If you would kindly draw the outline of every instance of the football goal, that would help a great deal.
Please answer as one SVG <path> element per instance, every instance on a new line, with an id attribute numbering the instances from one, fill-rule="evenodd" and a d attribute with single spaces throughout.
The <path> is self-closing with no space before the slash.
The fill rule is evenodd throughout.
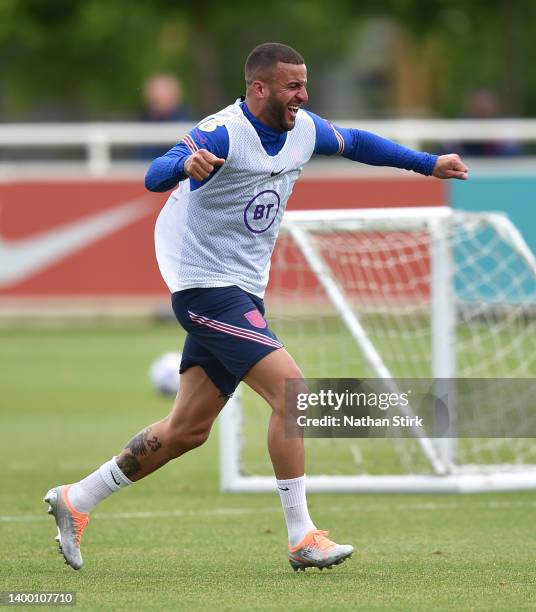
<path id="1" fill-rule="evenodd" d="M 287 212 L 274 254 L 266 299 L 268 323 L 309 378 L 382 379 L 387 389 L 396 391 L 400 379 L 428 379 L 436 381 L 482 380 L 486 393 L 475 393 L 475 385 L 460 385 L 460 396 L 448 401 L 454 426 L 450 436 L 437 437 L 437 431 L 409 430 L 405 437 L 363 438 L 306 438 L 308 491 L 373 492 L 460 492 L 536 488 L 536 442 L 529 434 L 536 431 L 535 387 L 528 382 L 536 379 L 536 259 L 518 231 L 504 214 L 463 212 L 444 207 L 382 209 Z M 266 448 L 266 432 L 270 408 L 243 384 L 220 416 L 221 489 L 232 492 L 261 492 L 273 490 L 274 480 Z M 528 383 L 516 386 L 515 393 L 503 391 L 511 379 Z"/>

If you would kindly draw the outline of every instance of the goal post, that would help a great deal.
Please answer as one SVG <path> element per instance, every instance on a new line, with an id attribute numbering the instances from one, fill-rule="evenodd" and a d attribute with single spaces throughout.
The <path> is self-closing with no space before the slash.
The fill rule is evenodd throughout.
<path id="1" fill-rule="evenodd" d="M 302 211 L 286 213 L 272 262 L 271 275 L 265 299 L 269 323 L 299 364 L 307 378 L 380 378 L 388 391 L 397 392 L 398 379 L 432 379 L 439 390 L 451 379 L 531 379 L 536 377 L 536 260 L 517 229 L 501 214 L 457 211 L 446 207 Z M 452 492 L 523 489 L 536 487 L 536 443 L 532 438 L 434 437 L 434 432 L 413 427 L 406 438 L 370 439 L 308 439 L 308 490 L 350 492 Z M 242 384 L 220 415 L 220 452 L 221 490 L 236 492 L 273 491 L 274 483 L 265 445 L 269 408 Z M 503 410 L 514 412 L 517 420 L 534 418 L 521 396 Z M 455 429 L 457 412 L 463 404 L 449 392 L 449 412 Z M 473 419 L 489 419 L 489 406 L 478 406 L 478 400 L 471 409 Z M 402 411 L 410 417 L 414 413 L 411 404 Z"/>

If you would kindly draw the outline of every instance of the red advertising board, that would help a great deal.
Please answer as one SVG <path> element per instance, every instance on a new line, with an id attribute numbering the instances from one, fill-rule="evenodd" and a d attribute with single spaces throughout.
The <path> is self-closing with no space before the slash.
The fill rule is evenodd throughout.
<path id="1" fill-rule="evenodd" d="M 0 183 L 0 301 L 7 299 L 109 297 L 164 297 L 168 292 L 159 274 L 154 254 L 153 230 L 156 217 L 167 196 L 146 192 L 142 180 L 86 180 L 17 181 Z M 303 179 L 297 184 L 288 209 L 305 209 L 445 205 L 447 201 L 444 184 L 434 179 L 418 177 L 409 179 L 388 178 L 376 179 L 339 179 L 335 178 Z"/>

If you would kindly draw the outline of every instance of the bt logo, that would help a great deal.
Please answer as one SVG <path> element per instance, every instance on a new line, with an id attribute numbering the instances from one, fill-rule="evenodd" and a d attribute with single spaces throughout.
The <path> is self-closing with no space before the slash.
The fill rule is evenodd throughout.
<path id="1" fill-rule="evenodd" d="M 251 199 L 244 210 L 244 222 L 247 228 L 252 232 L 258 234 L 265 232 L 272 226 L 278 214 L 280 203 L 280 196 L 273 190 L 264 190 Z"/>
<path id="2" fill-rule="evenodd" d="M 264 218 L 269 219 L 271 209 L 274 205 L 272 202 L 266 205 L 262 204 L 257 204 L 254 209 L 253 218 L 255 220 L 263 219 Z M 265 214 L 265 208 L 266 210 L 266 217 Z"/>

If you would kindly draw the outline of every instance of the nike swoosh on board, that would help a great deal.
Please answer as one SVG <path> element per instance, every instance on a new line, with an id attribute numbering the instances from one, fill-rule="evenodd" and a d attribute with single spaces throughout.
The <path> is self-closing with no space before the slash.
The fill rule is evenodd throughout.
<path id="1" fill-rule="evenodd" d="M 277 172 L 272 171 L 271 173 L 271 177 L 277 176 L 277 175 L 281 174 L 282 171 L 283 173 L 284 168 L 279 171 Z"/>
<path id="2" fill-rule="evenodd" d="M 5 240 L 0 235 L 0 287 L 20 282 L 91 244 L 113 233 L 150 213 L 154 207 L 143 197 L 115 207 L 63 225 L 57 228 L 24 238 L 15 240 Z"/>

